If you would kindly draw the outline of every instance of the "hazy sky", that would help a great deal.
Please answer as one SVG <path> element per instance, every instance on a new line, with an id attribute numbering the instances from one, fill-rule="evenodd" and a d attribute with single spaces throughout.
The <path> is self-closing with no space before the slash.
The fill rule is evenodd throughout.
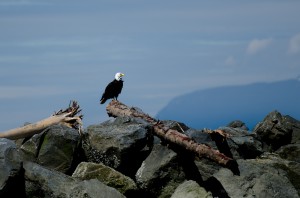
<path id="1" fill-rule="evenodd" d="M 153 116 L 174 97 L 200 89 L 228 85 L 267 81 L 275 81 L 297 77 L 300 73 L 300 1 L 296 0 L 209 1 L 191 0 L 186 1 L 178 0 L 97 0 L 92 1 L 40 0 L 0 0 L 0 131 L 20 126 L 25 122 L 34 122 L 47 117 L 61 108 L 67 107 L 70 100 L 77 99 L 83 110 L 85 127 L 91 124 L 99 123 L 107 119 L 105 105 L 99 106 L 99 99 L 105 87 L 113 78 L 115 73 L 120 71 L 124 73 L 124 89 L 118 100 L 128 105 L 140 107 L 144 111 Z"/>

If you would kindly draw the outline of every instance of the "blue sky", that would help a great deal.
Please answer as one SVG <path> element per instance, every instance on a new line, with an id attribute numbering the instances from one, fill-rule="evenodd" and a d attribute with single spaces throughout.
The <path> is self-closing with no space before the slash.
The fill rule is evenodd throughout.
<path id="1" fill-rule="evenodd" d="M 126 1 L 120 0 L 79 1 L 7 0 L 0 0 L 0 131 L 20 126 L 27 122 L 34 122 L 47 117 L 61 108 L 67 107 L 70 100 L 77 99 L 83 110 L 85 127 L 91 124 L 99 123 L 107 119 L 105 105 L 100 106 L 98 101 L 105 87 L 113 78 L 115 73 L 120 71 L 125 73 L 124 88 L 119 100 L 130 106 L 136 106 L 153 116 L 174 97 L 197 90 L 226 85 L 237 85 L 258 82 L 269 82 L 293 78 L 300 76 L 300 1 L 291 0 L 215 1 L 188 1 L 170 0 L 158 1 L 130 0 Z"/>

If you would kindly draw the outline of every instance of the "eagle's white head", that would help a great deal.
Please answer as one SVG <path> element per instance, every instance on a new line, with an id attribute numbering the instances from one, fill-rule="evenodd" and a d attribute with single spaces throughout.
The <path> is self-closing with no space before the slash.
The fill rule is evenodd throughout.
<path id="1" fill-rule="evenodd" d="M 124 75 L 125 74 L 119 72 L 115 74 L 115 79 L 118 81 L 122 80 L 122 78 Z"/>

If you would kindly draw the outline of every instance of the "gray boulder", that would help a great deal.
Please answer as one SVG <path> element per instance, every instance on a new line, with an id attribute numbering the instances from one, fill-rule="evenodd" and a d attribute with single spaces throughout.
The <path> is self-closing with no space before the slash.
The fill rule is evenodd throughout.
<path id="1" fill-rule="evenodd" d="M 286 114 L 285 119 L 286 121 L 290 123 L 293 131 L 292 134 L 292 138 L 291 142 L 292 144 L 296 143 L 300 143 L 300 121 L 297 120 L 287 115 Z"/>
<path id="2" fill-rule="evenodd" d="M 244 130 L 249 131 L 249 129 L 243 121 L 239 120 L 235 120 L 231 122 L 227 125 L 227 127 L 236 128 Z"/>
<path id="3" fill-rule="evenodd" d="M 262 122 L 258 123 L 254 129 L 254 133 L 258 136 L 256 137 L 263 142 L 263 147 L 265 151 L 274 151 L 278 149 L 280 147 L 284 145 L 290 144 L 292 142 L 293 132 L 294 125 L 290 122 L 290 118 L 285 117 L 287 116 L 282 116 L 279 112 L 275 111 L 273 111 L 266 116 Z"/>
<path id="4" fill-rule="evenodd" d="M 194 161 L 194 162 L 200 175 L 202 180 L 205 181 L 212 177 L 215 173 L 219 171 L 220 168 L 222 168 L 222 166 L 218 164 L 217 163 L 205 158 L 201 158 Z"/>
<path id="5" fill-rule="evenodd" d="M 226 140 L 223 136 L 216 134 L 209 134 L 202 130 L 188 129 L 185 133 L 191 138 L 197 142 L 201 144 L 205 144 L 223 153 L 229 157 L 236 159 L 251 159 L 256 157 L 263 153 L 262 144 L 256 137 L 253 133 L 249 133 L 249 131 L 245 130 L 242 124 L 238 125 L 238 123 L 235 124 L 238 126 L 232 127 L 223 127 L 217 128 L 223 131 L 230 135 Z M 231 124 L 234 125 L 234 123 Z M 237 127 L 240 126 L 242 127 Z"/>
<path id="6" fill-rule="evenodd" d="M 279 156 L 284 159 L 283 161 L 285 165 L 282 167 L 285 168 L 289 176 L 290 181 L 291 181 L 297 190 L 300 196 L 300 145 L 299 143 L 297 144 L 291 144 L 280 147 L 275 153 Z"/>
<path id="7" fill-rule="evenodd" d="M 134 193 L 137 189 L 137 187 L 134 181 L 130 178 L 111 168 L 103 164 L 99 164 L 87 162 L 81 162 L 77 167 L 72 176 L 72 177 L 77 178 L 82 180 L 97 179 L 108 186 L 112 187 L 116 189 L 120 192 L 125 195 L 130 195 Z"/>
<path id="8" fill-rule="evenodd" d="M 24 187 L 22 178 L 21 167 L 21 159 L 18 151 L 14 142 L 10 140 L 4 138 L 0 138 L 0 197 L 23 197 L 24 193 Z"/>
<path id="9" fill-rule="evenodd" d="M 254 197 L 271 198 L 275 197 L 288 198 L 298 198 L 299 195 L 295 186 L 291 183 L 288 168 L 285 164 L 281 162 L 280 158 L 267 156 L 263 159 L 259 159 L 237 160 L 239 166 L 240 172 L 240 176 L 233 175 L 231 171 L 227 169 L 223 168 L 213 175 L 222 185 L 230 197 Z"/>
<path id="10" fill-rule="evenodd" d="M 229 137 L 222 141 L 219 141 L 219 144 L 223 144 L 217 148 L 226 155 L 235 159 L 253 159 L 262 154 L 263 152 L 262 143 L 257 139 L 255 134 L 251 133 L 248 131 L 238 127 L 235 128 L 231 127 L 222 127 L 218 128 L 220 129 L 226 133 L 229 134 Z M 226 143 L 228 146 L 227 153 L 222 151 L 222 149 L 225 149 Z"/>
<path id="11" fill-rule="evenodd" d="M 153 150 L 147 158 L 142 164 L 136 174 L 136 180 L 138 187 L 146 192 L 152 196 L 149 197 L 170 197 L 173 193 L 179 184 L 181 184 L 185 179 L 185 174 L 182 168 L 178 162 L 178 155 L 173 151 L 164 146 L 158 144 L 153 146 Z"/>
<path id="12" fill-rule="evenodd" d="M 189 136 L 189 137 L 195 141 L 200 144 L 204 144 L 209 146 L 215 149 L 219 149 L 218 148 L 216 144 L 214 140 L 213 142 L 211 135 L 207 133 L 202 130 L 189 129 L 185 131 L 185 134 Z"/>
<path id="13" fill-rule="evenodd" d="M 198 181 L 199 180 L 204 181 L 211 177 L 215 173 L 221 168 L 221 166 L 215 162 L 206 158 L 202 157 L 203 158 L 196 158 L 196 160 L 194 160 L 194 164 L 196 168 L 198 170 L 193 170 L 191 174 L 195 175 L 199 174 L 198 178 L 193 178 L 193 179 Z M 196 142 L 200 144 L 204 144 L 214 149 L 219 150 L 219 149 L 216 143 L 212 138 L 210 134 L 207 133 L 203 130 L 188 129 L 185 132 L 188 136 Z M 190 170 L 193 165 L 193 164 L 190 164 L 188 169 Z M 225 143 L 224 139 L 222 142 Z"/>
<path id="14" fill-rule="evenodd" d="M 191 129 L 183 123 L 177 121 L 171 120 L 163 120 L 161 121 L 166 128 L 170 128 L 171 129 L 176 130 L 183 133 L 184 132 L 189 129 Z"/>
<path id="15" fill-rule="evenodd" d="M 74 169 L 73 167 L 74 158 L 78 149 L 80 145 L 80 136 L 77 130 L 67 127 L 63 125 L 54 125 L 42 131 L 42 133 L 32 136 L 29 140 L 22 144 L 20 148 L 24 155 L 24 160 L 29 160 L 37 163 L 51 169 L 59 171 L 65 173 L 69 173 Z"/>
<path id="16" fill-rule="evenodd" d="M 204 198 L 211 198 L 213 197 L 211 193 L 206 191 L 203 187 L 200 187 L 198 183 L 194 181 L 190 180 L 184 182 L 177 187 L 171 198 Z"/>
<path id="17" fill-rule="evenodd" d="M 89 162 L 102 163 L 115 169 L 119 171 L 128 176 L 133 176 L 138 168 L 149 152 L 145 149 L 148 144 L 149 137 L 148 132 L 150 126 L 146 123 L 144 121 L 128 117 L 117 117 L 117 118 L 109 120 L 99 125 L 92 125 L 87 128 L 87 137 L 85 141 L 84 146 L 85 153 Z"/>
<path id="18" fill-rule="evenodd" d="M 300 163 L 300 143 L 296 144 L 291 144 L 280 147 L 275 153 L 276 153 L 282 158 L 287 160 L 292 161 L 299 163 Z"/>
<path id="19" fill-rule="evenodd" d="M 26 197 L 41 197 L 50 198 L 54 197 L 69 198 L 79 198 L 83 197 L 98 198 L 105 198 L 109 197 L 120 198 L 124 198 L 124 196 L 115 189 L 107 186 L 99 181 L 95 179 L 82 181 L 78 179 L 73 178 L 62 173 L 53 170 L 47 169 L 35 163 L 31 162 L 24 162 L 25 179 L 26 193 Z"/>
<path id="20" fill-rule="evenodd" d="M 39 152 L 40 147 L 43 141 L 44 135 L 45 135 L 44 132 L 43 132 L 36 134 L 31 137 L 28 139 L 24 139 L 16 140 L 16 142 L 19 148 L 20 148 L 20 152 L 22 155 L 23 160 L 34 161 L 32 162 L 37 162 L 37 159 Z"/>

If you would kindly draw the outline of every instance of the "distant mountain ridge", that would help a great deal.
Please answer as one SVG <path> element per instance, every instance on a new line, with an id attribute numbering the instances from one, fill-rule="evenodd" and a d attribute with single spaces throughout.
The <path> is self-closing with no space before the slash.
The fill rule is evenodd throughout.
<path id="1" fill-rule="evenodd" d="M 170 120 L 180 120 L 191 127 L 199 129 L 204 128 L 210 128 L 214 129 L 225 125 L 234 120 L 240 120 L 246 123 L 251 131 L 255 125 L 263 119 L 265 115 L 272 111 L 276 110 L 285 115 L 290 115 L 296 119 L 300 119 L 300 106 L 299 102 L 300 98 L 300 79 L 292 79 L 287 80 L 269 83 L 255 83 L 246 85 L 228 86 L 213 88 L 204 90 L 200 90 L 187 94 L 179 96 L 173 99 L 162 109 L 158 113 L 156 117 L 161 120 L 167 119 Z"/>

